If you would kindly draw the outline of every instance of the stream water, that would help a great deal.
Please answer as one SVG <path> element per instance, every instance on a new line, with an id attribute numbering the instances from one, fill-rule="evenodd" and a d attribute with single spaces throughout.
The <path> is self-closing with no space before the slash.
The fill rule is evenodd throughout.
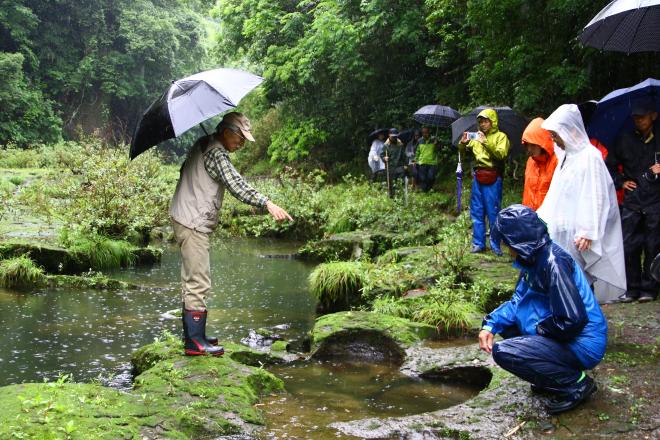
<path id="1" fill-rule="evenodd" d="M 74 381 L 89 381 L 99 377 L 115 376 L 113 384 L 120 387 L 130 384 L 130 356 L 133 351 L 150 342 L 165 330 L 180 333 L 180 321 L 165 319 L 161 316 L 166 311 L 180 308 L 180 257 L 175 247 L 166 249 L 160 266 L 119 271 L 108 274 L 113 277 L 144 286 L 142 290 L 117 291 L 53 289 L 19 292 L 0 288 L 0 354 L 0 385 L 56 379 L 61 374 L 71 374 Z M 312 326 L 314 318 L 314 301 L 307 292 L 307 277 L 312 267 L 302 261 L 261 257 L 267 255 L 293 253 L 299 244 L 279 241 L 247 239 L 221 239 L 211 247 L 213 293 L 208 303 L 210 311 L 208 326 L 218 338 L 238 342 L 252 328 L 288 324 L 289 330 L 279 333 L 285 336 L 300 336 Z"/>
<path id="2" fill-rule="evenodd" d="M 130 355 L 136 349 L 150 342 L 165 330 L 180 333 L 180 321 L 163 318 L 163 313 L 180 307 L 179 284 L 180 259 L 177 249 L 167 248 L 160 266 L 117 271 L 108 275 L 145 287 L 140 290 L 112 291 L 59 289 L 22 292 L 0 289 L 0 385 L 58 379 L 58 375 L 69 374 L 74 381 L 87 382 L 101 377 L 103 382 L 117 388 L 131 388 Z M 305 362 L 271 369 L 284 380 L 288 393 L 267 398 L 260 404 L 267 417 L 267 429 L 259 436 L 263 438 L 336 438 L 336 432 L 326 427 L 331 422 L 369 417 L 397 416 L 435 410 L 459 403 L 477 393 L 480 389 L 464 385 L 438 384 L 402 376 L 396 366 Z M 209 329 L 222 340 L 240 341 L 250 329 L 287 324 L 289 329 L 277 332 L 291 341 L 304 335 L 313 325 L 315 302 L 307 290 L 307 278 L 313 266 L 297 260 L 281 258 L 264 258 L 264 255 L 282 255 L 294 252 L 298 244 L 279 241 L 244 239 L 222 239 L 213 244 L 211 253 L 213 293 L 209 301 Z"/>

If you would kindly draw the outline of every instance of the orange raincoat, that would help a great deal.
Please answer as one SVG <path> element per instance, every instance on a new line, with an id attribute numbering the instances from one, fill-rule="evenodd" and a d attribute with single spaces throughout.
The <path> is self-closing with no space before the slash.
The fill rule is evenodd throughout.
<path id="1" fill-rule="evenodd" d="M 536 210 L 540 207 L 547 193 L 558 161 L 554 151 L 554 145 L 549 133 L 550 132 L 540 127 L 544 120 L 543 118 L 536 118 L 529 123 L 522 135 L 522 140 L 523 144 L 530 143 L 539 145 L 547 154 L 528 158 L 525 171 L 525 177 L 522 204 Z"/>

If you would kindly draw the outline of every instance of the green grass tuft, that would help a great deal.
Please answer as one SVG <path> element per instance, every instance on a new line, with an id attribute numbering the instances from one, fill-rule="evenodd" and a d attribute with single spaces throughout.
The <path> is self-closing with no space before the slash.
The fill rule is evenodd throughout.
<path id="1" fill-rule="evenodd" d="M 311 293 L 323 304 L 328 305 L 344 300 L 348 300 L 349 296 L 359 293 L 364 281 L 364 271 L 362 263 L 358 262 L 333 262 L 319 265 L 310 275 L 309 280 Z"/>
<path id="2" fill-rule="evenodd" d="M 78 235 L 72 236 L 65 233 L 62 238 L 63 244 L 75 255 L 81 260 L 88 261 L 93 269 L 110 269 L 124 267 L 132 265 L 136 259 L 133 253 L 135 246 L 125 241 L 119 240 L 114 240 L 98 235 Z"/>
<path id="3" fill-rule="evenodd" d="M 39 267 L 27 256 L 23 255 L 18 257 L 2 260 L 0 262 L 0 286 L 9 288 L 30 286 L 41 283 L 45 280 L 45 276 L 43 270 Z"/>

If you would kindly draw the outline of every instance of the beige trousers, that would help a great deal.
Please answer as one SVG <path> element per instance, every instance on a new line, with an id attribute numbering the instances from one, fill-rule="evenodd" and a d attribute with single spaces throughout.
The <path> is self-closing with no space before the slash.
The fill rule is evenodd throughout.
<path id="1" fill-rule="evenodd" d="M 188 228 L 174 221 L 172 221 L 175 236 L 181 252 L 182 261 L 181 270 L 182 292 L 182 300 L 187 310 L 201 311 L 206 310 L 206 303 L 207 295 L 211 287 L 210 270 L 209 245 L 209 234 L 196 231 Z"/>

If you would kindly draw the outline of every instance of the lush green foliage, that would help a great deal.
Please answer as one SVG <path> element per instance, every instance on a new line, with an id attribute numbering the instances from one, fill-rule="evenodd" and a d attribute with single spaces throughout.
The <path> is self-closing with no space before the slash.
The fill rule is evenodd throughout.
<path id="1" fill-rule="evenodd" d="M 220 62 L 260 69 L 265 77 L 268 102 L 259 105 L 277 105 L 282 115 L 279 128 L 266 136 L 275 144 L 268 150 L 273 160 L 286 162 L 312 158 L 314 167 L 321 164 L 328 170 L 336 169 L 338 163 L 350 162 L 365 169 L 366 136 L 374 127 L 411 126 L 411 114 L 423 104 L 439 102 L 464 111 L 480 104 L 508 105 L 528 116 L 546 115 L 560 104 L 601 97 L 616 87 L 629 86 L 658 72 L 660 60 L 652 54 L 601 53 L 582 46 L 576 38 L 585 25 L 608 1 L 587 2 L 572 0 L 494 0 L 356 1 L 324 0 L 313 2 L 242 0 L 220 0 L 212 12 L 223 24 L 216 37 L 213 53 Z"/>
<path id="2" fill-rule="evenodd" d="M 0 287 L 19 287 L 32 286 L 44 280 L 45 276 L 43 270 L 35 265 L 33 261 L 28 256 L 24 255 L 22 256 L 8 259 L 0 260 Z"/>
<path id="3" fill-rule="evenodd" d="M 360 149 L 356 147 L 364 142 L 364 137 L 373 127 L 408 122 L 413 110 L 432 100 L 439 78 L 434 70 L 425 66 L 424 60 L 432 42 L 423 27 L 425 11 L 422 1 L 357 1 L 339 2 L 332 0 L 313 2 L 221 0 L 212 13 L 224 23 L 218 36 L 216 53 L 222 62 L 239 63 L 246 59 L 263 67 L 270 102 L 280 103 L 286 116 L 285 125 L 273 137 L 274 145 L 271 150 L 274 160 L 290 161 L 302 159 L 313 149 L 314 159 L 329 164 L 353 159 Z"/>
<path id="4" fill-rule="evenodd" d="M 71 179 L 65 183 L 69 196 L 57 211 L 68 225 L 99 233 L 110 237 L 125 238 L 133 231 L 145 234 L 154 226 L 164 225 L 168 220 L 167 210 L 174 187 L 175 180 L 164 175 L 162 165 L 156 156 L 148 155 L 135 162 L 129 161 L 127 151 L 123 148 L 111 149 L 92 142 L 85 151 L 82 162 L 80 179 Z"/>
<path id="5" fill-rule="evenodd" d="M 24 56 L 19 53 L 6 53 L 0 51 L 0 76 L 3 80 L 3 85 L 0 91 L 0 109 L 0 145 L 11 143 L 23 145 L 38 142 L 54 142 L 59 139 L 61 120 L 54 114 L 52 102 L 44 97 L 41 91 L 33 86 L 25 76 L 23 68 Z"/>
<path id="6" fill-rule="evenodd" d="M 22 146 L 57 139 L 62 127 L 72 136 L 79 126 L 87 133 L 97 131 L 109 140 L 126 140 L 134 122 L 149 103 L 161 93 L 169 81 L 200 69 L 203 64 L 206 24 L 201 14 L 210 6 L 207 0 L 186 1 L 176 0 L 98 0 L 83 2 L 68 0 L 53 2 L 30 0 L 1 0 L 0 5 L 0 68 L 5 84 L 0 99 L 4 111 L 0 120 L 0 144 L 10 140 Z M 53 107 L 60 111 L 63 121 L 53 115 Z"/>
<path id="7" fill-rule="evenodd" d="M 434 246 L 434 254 L 436 261 L 436 265 L 441 268 L 442 272 L 447 275 L 454 277 L 453 283 L 459 283 L 467 281 L 469 276 L 470 264 L 467 257 L 469 254 L 471 239 L 470 228 L 471 230 L 471 220 L 468 212 L 463 212 L 456 221 L 448 225 L 441 230 L 439 236 L 439 243 Z"/>
<path id="8" fill-rule="evenodd" d="M 384 187 L 379 184 L 371 184 L 364 179 L 346 176 L 340 184 L 328 185 L 323 172 L 316 172 L 305 175 L 291 171 L 283 174 L 276 180 L 264 179 L 252 182 L 257 189 L 272 198 L 274 202 L 285 208 L 294 217 L 294 222 L 277 223 L 267 216 L 255 215 L 254 209 L 227 196 L 220 220 L 230 233 L 263 236 L 271 235 L 304 238 L 317 238 L 323 235 L 356 230 L 370 230 L 393 233 L 395 246 L 415 244 L 430 244 L 437 241 L 436 235 L 448 220 L 443 213 L 452 199 L 446 193 L 410 193 L 407 206 L 401 194 L 393 199 L 388 198 Z"/>

